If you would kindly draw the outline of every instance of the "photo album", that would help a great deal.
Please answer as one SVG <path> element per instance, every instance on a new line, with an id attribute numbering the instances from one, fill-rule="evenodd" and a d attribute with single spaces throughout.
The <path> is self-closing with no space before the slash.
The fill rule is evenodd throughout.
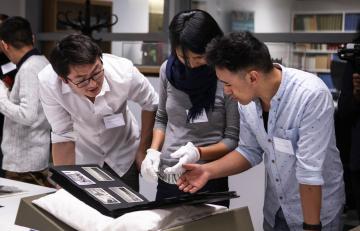
<path id="1" fill-rule="evenodd" d="M 119 177 L 113 175 L 97 165 L 68 165 L 64 166 L 50 167 L 51 179 L 58 184 L 64 189 L 80 200 L 102 213 L 102 214 L 116 218 L 125 213 L 140 210 L 161 208 L 178 205 L 211 203 L 238 197 L 235 192 L 217 192 L 215 193 L 203 192 L 192 194 L 187 194 L 179 196 L 167 198 L 163 200 L 153 201 L 149 201 L 142 195 L 132 189 L 119 179 Z"/>

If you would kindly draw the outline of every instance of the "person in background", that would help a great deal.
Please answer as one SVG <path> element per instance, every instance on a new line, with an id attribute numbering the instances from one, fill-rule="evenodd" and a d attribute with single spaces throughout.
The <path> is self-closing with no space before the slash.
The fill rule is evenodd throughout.
<path id="1" fill-rule="evenodd" d="M 16 73 L 16 65 L 11 62 L 4 53 L 3 53 L 0 48 L 0 67 L 1 65 L 0 72 L 0 78 L 10 90 L 11 90 L 14 80 Z M 0 142 L 1 144 L 4 119 L 4 115 L 0 113 Z M 8 18 L 8 16 L 4 14 L 0 14 L 0 26 L 2 22 Z M 3 166 L 2 165 L 2 161 L 3 155 L 0 148 L 0 166 Z M 4 177 L 5 173 L 4 172 L 0 167 L 0 177 Z"/>
<path id="2" fill-rule="evenodd" d="M 54 165 L 97 164 L 120 177 L 129 186 L 138 192 L 139 186 L 138 170 L 145 155 L 145 151 L 150 146 L 155 115 L 158 103 L 158 95 L 148 81 L 129 60 L 109 54 L 103 54 L 99 46 L 86 35 L 73 34 L 62 39 L 53 49 L 50 56 L 50 64 L 39 73 L 41 101 L 46 115 L 52 127 L 52 152 Z M 141 124 L 141 134 L 139 138 L 139 129 L 135 118 L 129 109 L 127 104 L 129 100 L 137 103 L 142 107 Z"/>
<path id="3" fill-rule="evenodd" d="M 0 78 L 11 91 L 11 87 L 12 88 L 17 70 L 16 69 L 16 65 L 12 63 L 4 53 L 0 50 L 0 67 L 1 65 L 0 72 Z M 8 18 L 8 16 L 4 14 L 0 14 L 0 24 Z M 3 121 L 3 116 L 4 115 L 0 114 L 1 119 L 0 120 Z M 1 131 L 2 133 L 2 128 Z"/>
<path id="4" fill-rule="evenodd" d="M 169 29 L 171 49 L 171 55 L 162 65 L 160 69 L 159 106 L 156 117 L 152 143 L 142 164 L 141 172 L 143 177 L 149 181 L 158 182 L 156 200 L 179 195 L 184 193 L 177 188 L 175 179 L 171 183 L 171 176 L 179 175 L 184 172 L 181 164 L 197 162 L 201 163 L 208 162 L 219 158 L 232 151 L 237 145 L 239 137 L 239 114 L 237 108 L 237 102 L 224 94 L 223 85 L 217 78 L 214 70 L 206 64 L 204 55 L 206 46 L 212 39 L 224 35 L 214 19 L 206 12 L 199 10 L 189 10 L 177 14 L 170 23 Z M 206 191 L 228 191 L 228 177 L 210 181 L 202 190 Z M 229 206 L 228 200 L 218 204 Z"/>
<path id="5" fill-rule="evenodd" d="M 339 98 L 337 115 L 339 120 L 340 126 L 342 127 L 341 134 L 341 138 L 345 137 L 347 146 L 341 149 L 342 153 L 346 156 L 349 177 L 347 184 L 349 189 L 352 201 L 351 205 L 353 205 L 357 212 L 357 219 L 360 220 L 360 141 L 360 72 L 359 74 L 360 66 L 360 35 L 352 42 L 358 46 L 354 49 L 354 56 L 353 60 L 349 60 L 346 64 L 345 71 L 342 81 L 341 93 Z"/>
<path id="6" fill-rule="evenodd" d="M 33 45 L 33 36 L 30 24 L 27 20 L 21 17 L 11 17 L 2 22 L 0 29 L 0 47 L 3 53 L 15 64 L 18 70 L 15 79 L 11 92 L 4 82 L 0 80 L 0 112 L 5 116 L 1 149 L 3 153 L 3 159 L 2 168 L 6 171 L 5 176 L 7 178 L 46 186 L 50 185 L 47 180 L 47 169 L 49 164 L 50 148 L 50 127 L 47 121 L 40 102 L 39 95 L 39 82 L 37 76 L 41 69 L 47 65 L 48 61 Z"/>
<path id="7" fill-rule="evenodd" d="M 334 129 L 334 103 L 330 92 L 326 85 L 315 75 L 299 70 L 285 67 L 271 62 L 270 54 L 267 47 L 249 32 L 232 33 L 211 42 L 207 47 L 206 56 L 208 63 L 215 66 L 217 76 L 224 84 L 224 92 L 229 94 L 239 102 L 240 120 L 240 138 L 239 145 L 236 150 L 218 160 L 203 165 L 195 164 L 186 164 L 182 166 L 187 170 L 180 178 L 178 182 L 179 189 L 193 193 L 202 188 L 208 180 L 231 175 L 243 172 L 264 161 L 266 173 L 266 186 L 264 206 L 264 230 L 341 230 L 341 217 L 345 199 L 344 194 L 343 171 L 338 151 L 336 147 Z"/>

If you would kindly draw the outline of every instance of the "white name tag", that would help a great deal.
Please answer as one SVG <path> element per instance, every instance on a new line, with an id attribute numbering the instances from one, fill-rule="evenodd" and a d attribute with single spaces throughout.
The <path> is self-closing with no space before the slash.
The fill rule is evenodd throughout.
<path id="1" fill-rule="evenodd" d="M 116 127 L 124 126 L 125 124 L 124 118 L 122 113 L 118 113 L 120 114 L 116 114 L 108 116 L 107 116 L 103 118 L 105 126 L 108 129 Z"/>
<path id="2" fill-rule="evenodd" d="M 1 69 L 3 74 L 6 74 L 10 72 L 15 69 L 16 69 L 16 65 L 11 62 L 8 63 L 3 65 L 1 65 Z"/>
<path id="3" fill-rule="evenodd" d="M 191 120 L 190 123 L 195 123 L 208 122 L 208 118 L 206 112 L 206 111 L 204 108 L 202 112 L 197 118 Z M 187 115 L 189 112 L 189 110 L 186 110 Z"/>
<path id="4" fill-rule="evenodd" d="M 293 155 L 295 154 L 294 151 L 292 144 L 290 140 L 288 140 L 276 137 L 273 137 L 274 144 L 275 148 L 277 151 Z"/>

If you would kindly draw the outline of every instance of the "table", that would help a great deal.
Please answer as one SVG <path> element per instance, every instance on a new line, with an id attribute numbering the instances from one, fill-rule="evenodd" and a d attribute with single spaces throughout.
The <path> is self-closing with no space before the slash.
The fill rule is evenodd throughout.
<path id="1" fill-rule="evenodd" d="M 40 194 L 53 192 L 56 191 L 55 189 L 36 185 L 7 179 L 3 178 L 0 178 L 0 185 L 15 186 L 22 190 L 27 191 L 20 194 L 13 195 L 8 197 L 0 197 L 0 205 L 5 207 L 0 207 L 0 227 L 11 227 L 12 230 L 25 230 L 20 228 L 20 226 L 14 226 L 15 219 L 17 214 L 17 212 L 21 198 Z M 29 229 L 24 229 L 27 230 Z"/>

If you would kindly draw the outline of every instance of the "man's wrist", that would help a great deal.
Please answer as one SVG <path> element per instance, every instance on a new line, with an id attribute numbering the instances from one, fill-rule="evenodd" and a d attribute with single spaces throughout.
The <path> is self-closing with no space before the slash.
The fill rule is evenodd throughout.
<path id="1" fill-rule="evenodd" d="M 322 229 L 322 225 L 321 222 L 318 224 L 308 224 L 304 222 L 303 223 L 303 230 L 316 230 L 320 231 Z"/>

